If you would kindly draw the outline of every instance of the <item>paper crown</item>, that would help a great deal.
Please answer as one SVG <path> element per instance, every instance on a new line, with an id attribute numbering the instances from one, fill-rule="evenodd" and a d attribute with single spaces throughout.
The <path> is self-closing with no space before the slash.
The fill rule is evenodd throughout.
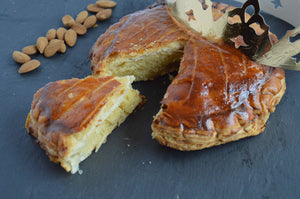
<path id="1" fill-rule="evenodd" d="M 271 43 L 269 37 L 269 29 L 260 13 L 260 8 L 258 0 L 247 0 L 242 7 L 230 11 L 226 11 L 224 15 L 219 19 L 215 21 L 213 20 L 212 9 L 212 2 L 209 0 L 165 0 L 172 17 L 190 30 L 210 40 L 221 41 L 230 45 L 237 46 L 234 39 L 239 38 L 243 40 L 243 45 L 238 45 L 238 49 L 252 59 L 262 64 L 270 66 L 293 70 L 300 70 L 300 62 L 297 63 L 295 58 L 292 58 L 300 52 L 300 39 L 290 43 L 290 37 L 294 37 L 300 33 L 300 27 L 299 27 L 287 32 L 285 36 L 279 41 L 273 45 Z M 248 7 L 254 7 L 254 12 L 249 19 L 246 19 L 245 14 Z M 239 17 L 239 22 L 235 23 L 230 23 L 230 18 Z M 253 28 L 254 24 L 258 25 L 261 30 L 259 34 Z"/>

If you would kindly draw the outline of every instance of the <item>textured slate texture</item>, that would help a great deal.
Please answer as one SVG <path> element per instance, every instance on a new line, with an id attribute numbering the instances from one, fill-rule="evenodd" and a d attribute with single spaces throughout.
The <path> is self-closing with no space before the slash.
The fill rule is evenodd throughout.
<path id="1" fill-rule="evenodd" d="M 81 78 L 91 74 L 88 56 L 89 50 L 99 35 L 105 31 L 111 24 L 117 22 L 122 16 L 144 8 L 151 4 L 155 0 L 117 0 L 118 4 L 114 10 L 112 18 L 99 24 L 97 28 L 89 30 L 87 34 L 79 37 L 78 43 L 72 48 L 68 48 L 66 53 L 47 59 L 40 55 L 32 56 L 41 61 L 40 69 L 20 76 L 17 72 L 19 66 L 12 59 L 11 55 L 14 50 L 20 50 L 25 46 L 35 43 L 37 37 L 45 35 L 48 29 L 62 26 L 61 18 L 66 14 L 74 16 L 94 1 L 66 0 L 43 1 L 39 0 L 2 0 L 0 4 L 0 57 L 0 124 L 1 128 L 0 133 L 0 198 L 128 198 L 171 198 L 175 199 L 210 198 L 300 198 L 300 144 L 299 124 L 300 98 L 300 83 L 299 72 L 286 71 L 287 90 L 285 95 L 275 111 L 271 116 L 265 132 L 261 135 L 205 150 L 192 152 L 181 152 L 160 146 L 156 141 L 151 139 L 151 126 L 152 117 L 159 109 L 159 102 L 162 97 L 169 82 L 168 77 L 163 77 L 151 82 L 145 82 L 133 84 L 149 99 L 142 109 L 139 109 L 127 119 L 125 123 L 115 130 L 98 152 L 93 154 L 80 165 L 83 172 L 82 176 L 78 174 L 72 175 L 67 173 L 59 166 L 49 161 L 43 150 L 35 144 L 33 138 L 27 134 L 24 125 L 33 95 L 37 90 L 48 82 L 75 77 Z M 281 37 L 291 26 L 269 15 L 265 15 L 266 20 L 271 26 L 271 30 Z"/>

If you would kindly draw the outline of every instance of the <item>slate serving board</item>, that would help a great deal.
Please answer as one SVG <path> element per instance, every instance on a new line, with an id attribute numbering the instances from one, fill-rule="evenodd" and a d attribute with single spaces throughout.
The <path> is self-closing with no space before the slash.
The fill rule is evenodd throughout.
<path id="1" fill-rule="evenodd" d="M 35 144 L 34 139 L 26 133 L 24 125 L 34 93 L 48 82 L 75 77 L 82 78 L 91 74 L 90 63 L 88 57 L 89 51 L 96 39 L 101 34 L 112 24 L 118 21 L 122 16 L 145 8 L 155 0 L 115 0 L 119 4 L 114 8 L 112 18 L 99 24 L 97 28 L 89 30 L 87 34 L 80 37 L 74 48 L 68 48 L 66 53 L 47 59 L 39 55 L 33 57 L 41 61 L 41 67 L 33 72 L 21 75 L 17 72 L 19 65 L 14 62 L 11 55 L 14 50 L 21 50 L 24 46 L 33 44 L 38 37 L 45 35 L 50 28 L 57 28 L 62 26 L 61 19 L 66 13 L 74 16 L 94 1 L 64 0 L 41 1 L 37 0 L 5 0 L 0 2 L 0 82 L 0 153 L 0 198 L 129 198 L 171 198 L 175 199 L 208 198 L 299 198 L 300 194 L 300 136 L 299 131 L 300 91 L 299 87 L 300 83 L 299 72 L 286 71 L 287 90 L 282 100 L 268 121 L 264 134 L 224 145 L 200 151 L 188 152 L 181 152 L 161 146 L 155 141 L 151 139 L 151 124 L 152 118 L 159 109 L 159 103 L 170 81 L 167 75 L 154 81 L 135 83 L 134 87 L 140 90 L 146 97 L 148 101 L 142 108 L 138 109 L 118 128 L 108 138 L 107 143 L 103 145 L 97 153 L 93 153 L 90 157 L 80 164 L 83 174 L 72 175 L 66 172 L 59 166 L 49 161 L 43 150 Z M 292 26 L 266 13 L 265 18 L 272 31 L 280 37 Z M 223 0 L 234 5 L 241 5 L 238 3 Z"/>

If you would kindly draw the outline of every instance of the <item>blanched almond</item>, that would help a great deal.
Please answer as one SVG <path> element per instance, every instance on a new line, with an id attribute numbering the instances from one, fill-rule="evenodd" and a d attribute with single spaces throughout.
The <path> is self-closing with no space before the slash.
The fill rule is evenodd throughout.
<path id="1" fill-rule="evenodd" d="M 22 52 L 18 51 L 14 51 L 13 54 L 13 58 L 17 63 L 21 63 L 22 64 L 27 62 L 31 60 L 31 58 L 29 56 Z"/>
<path id="2" fill-rule="evenodd" d="M 61 40 L 64 40 L 65 32 L 66 34 L 67 30 L 65 28 L 61 27 L 57 29 L 57 38 Z"/>
<path id="3" fill-rule="evenodd" d="M 63 24 L 67 27 L 72 27 L 75 23 L 75 21 L 72 16 L 68 15 L 65 15 L 62 19 Z"/>
<path id="4" fill-rule="evenodd" d="M 88 16 L 88 12 L 84 10 L 85 11 L 81 11 L 77 16 L 75 22 L 82 24 L 86 19 Z"/>
<path id="5" fill-rule="evenodd" d="M 22 52 L 28 55 L 32 55 L 37 53 L 37 50 L 36 45 L 31 45 L 24 47 L 22 50 Z"/>
<path id="6" fill-rule="evenodd" d="M 26 73 L 31 71 L 39 67 L 40 66 L 40 62 L 37 60 L 34 59 L 25 63 L 19 68 L 18 72 L 21 73 Z"/>
<path id="7" fill-rule="evenodd" d="M 65 37 L 65 41 L 68 46 L 73 47 L 75 44 L 77 40 L 77 33 L 72 29 L 70 29 L 66 32 Z"/>
<path id="8" fill-rule="evenodd" d="M 36 46 L 39 51 L 41 54 L 43 53 L 45 49 L 48 44 L 48 39 L 45 37 L 39 37 L 37 40 Z"/>
<path id="9" fill-rule="evenodd" d="M 112 14 L 112 9 L 106 9 L 99 11 L 96 15 L 97 19 L 100 21 L 102 21 L 108 19 Z"/>
<path id="10" fill-rule="evenodd" d="M 97 1 L 96 4 L 97 6 L 105 8 L 112 8 L 116 6 L 117 4 L 117 3 L 113 1 L 109 1 L 101 0 L 99 1 Z"/>
<path id="11" fill-rule="evenodd" d="M 83 25 L 87 28 L 87 29 L 92 27 L 96 24 L 97 20 L 96 16 L 94 15 L 89 16 L 86 20 L 85 20 Z"/>
<path id="12" fill-rule="evenodd" d="M 102 10 L 104 9 L 100 7 L 95 4 L 90 4 L 87 6 L 87 10 L 90 12 L 92 12 L 96 13 L 100 11 L 101 10 Z"/>
<path id="13" fill-rule="evenodd" d="M 62 46 L 63 41 L 58 39 L 54 39 L 50 41 L 48 45 L 45 49 L 44 54 L 45 57 L 50 57 L 54 55 L 57 51 L 59 51 Z"/>
<path id="14" fill-rule="evenodd" d="M 72 29 L 79 35 L 84 35 L 87 31 L 86 27 L 79 23 L 77 23 L 73 25 L 71 29 Z"/>
<path id="15" fill-rule="evenodd" d="M 56 30 L 55 29 L 51 29 L 47 32 L 46 36 L 49 41 L 56 38 Z"/>

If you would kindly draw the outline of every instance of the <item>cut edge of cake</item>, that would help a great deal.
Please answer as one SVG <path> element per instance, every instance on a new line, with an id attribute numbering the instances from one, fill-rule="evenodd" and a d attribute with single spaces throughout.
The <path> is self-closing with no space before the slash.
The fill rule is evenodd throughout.
<path id="1" fill-rule="evenodd" d="M 99 69 L 95 75 L 108 76 L 122 76 L 135 75 L 135 81 L 143 81 L 152 80 L 158 77 L 166 74 L 172 72 L 177 71 L 179 66 L 178 64 L 172 64 L 180 61 L 183 56 L 183 49 L 187 41 L 174 41 L 165 46 L 161 46 L 155 45 L 155 47 L 148 50 L 146 50 L 142 53 L 121 54 L 119 57 L 115 56 L 109 57 L 101 62 Z"/>

